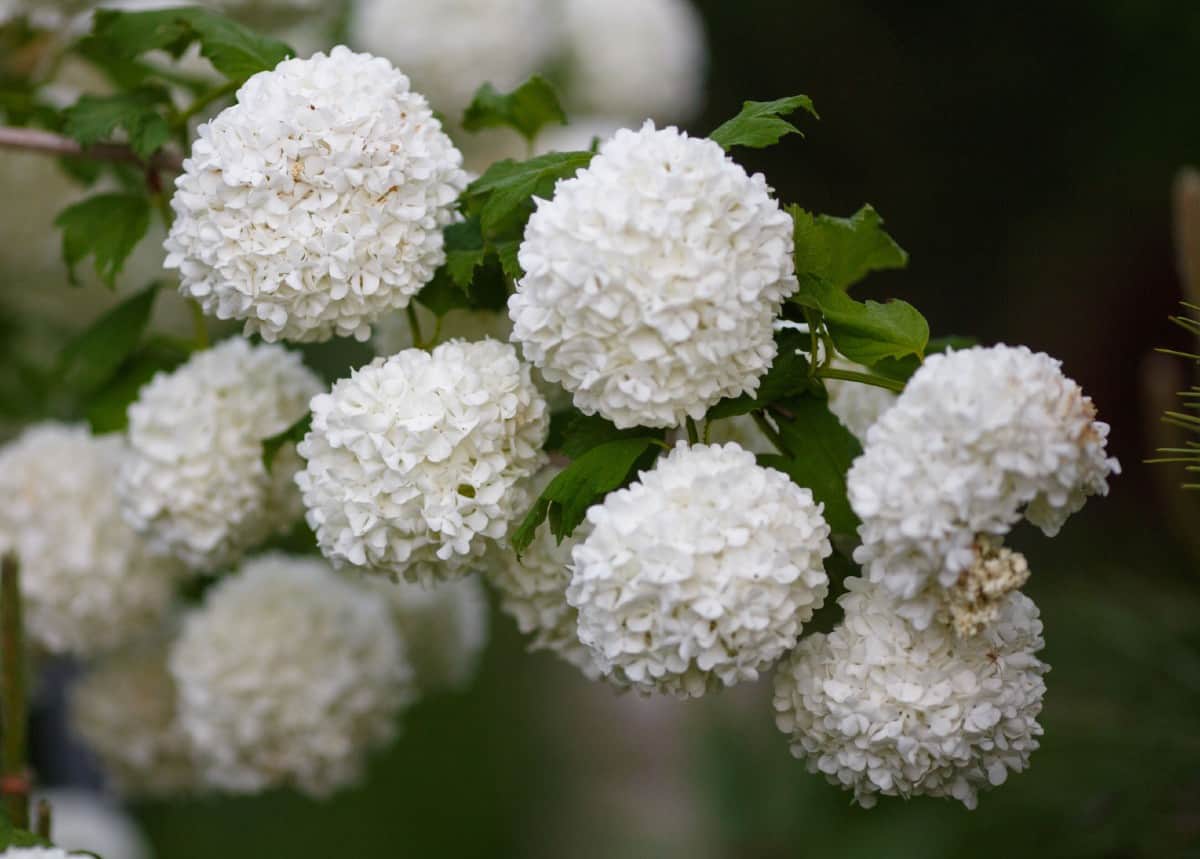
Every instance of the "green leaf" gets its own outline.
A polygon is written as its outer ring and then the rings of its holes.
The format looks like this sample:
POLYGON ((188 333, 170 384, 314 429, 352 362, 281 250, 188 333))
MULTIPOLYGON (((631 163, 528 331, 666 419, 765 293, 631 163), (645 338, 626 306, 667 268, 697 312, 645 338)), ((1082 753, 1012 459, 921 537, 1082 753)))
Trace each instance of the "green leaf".
POLYGON ((123 431, 127 425, 127 410, 129 405, 136 400, 142 386, 160 372, 170 372, 186 360, 189 352, 174 341, 163 338, 152 338, 122 363, 106 384, 87 400, 85 414, 93 432, 99 434, 123 431))
POLYGON ((150 319, 154 302, 161 284, 155 282, 108 311, 87 329, 71 340, 61 353, 56 374, 60 382, 78 392, 91 393, 110 381, 118 369, 136 350, 150 319))
POLYGON ((578 459, 586 453, 599 445, 618 440, 645 437, 647 431, 643 428, 619 429, 613 424, 599 415, 587 415, 572 409, 562 430, 561 441, 558 448, 572 460, 578 459))
POLYGON ((453 310, 470 308, 470 300, 466 289, 457 285, 444 267, 436 272, 432 280, 415 296, 415 300, 439 317, 444 316, 453 310))
POLYGON ((65 209, 55 220, 55 225, 63 229, 62 250, 64 259, 67 264, 71 283, 78 284, 74 267, 88 255, 93 255, 96 272, 110 288, 115 287, 115 280, 128 256, 144 236, 149 226, 150 212, 148 201, 144 196, 124 193, 105 193, 90 197, 65 209))
POLYGON ((742 415, 761 409, 773 402, 819 389, 820 385, 809 377, 809 355, 810 336, 791 328, 782 328, 776 335, 777 355, 771 367, 761 380, 756 395, 746 394, 720 401, 710 409, 706 416, 709 421, 742 415))
POLYGON ((516 239, 493 242, 492 246, 499 260, 505 275, 513 282, 519 281, 523 277, 524 272, 519 263, 518 257, 521 241, 516 239))
POLYGON ((161 88, 144 86, 131 91, 108 96, 84 95, 65 111, 64 132, 85 147, 110 139, 118 127, 126 132, 131 147, 140 158, 147 159, 168 140, 170 133, 167 121, 160 112, 161 105, 170 98, 161 88))
POLYGON ((262 462, 266 471, 270 472, 274 461, 282 447, 288 443, 299 444, 311 428, 312 415, 309 411, 284 431, 263 440, 262 445, 262 462))
POLYGON ((444 231, 444 239, 447 259, 445 264, 448 275, 453 282, 464 289, 468 288, 474 275, 475 269, 483 263, 486 251, 479 220, 475 218, 467 220, 447 226, 444 231))
POLYGON ((803 109, 815 118, 819 118, 810 98, 803 94, 767 102, 745 101, 739 114, 721 125, 708 136, 728 151, 736 145, 752 148, 764 148, 775 144, 785 135, 794 133, 803 136, 799 129, 790 122, 782 118, 803 109))
POLYGON ((288 45, 278 40, 260 35, 209 10, 191 7, 137 12, 97 11, 94 17, 93 36, 109 45, 113 55, 130 59, 155 50, 164 50, 177 57, 193 42, 199 42, 202 55, 211 61, 215 68, 232 81, 240 82, 259 72, 272 69, 280 62, 295 53, 288 45))
POLYGON ((496 163, 466 189, 465 198, 468 211, 479 216, 484 235, 489 237, 503 233, 507 229, 520 233, 533 208, 532 197, 550 198, 558 180, 573 177, 576 172, 589 164, 593 156, 591 152, 553 152, 524 161, 505 160, 496 163))
MULTIPOLYGON (((907 382, 920 366, 921 360, 914 356, 909 356, 901 359, 885 358, 871 366, 871 370, 880 376, 900 382, 907 382)), ((951 349, 956 350, 966 349, 978 345, 978 339, 971 337, 952 335, 930 339, 925 350, 925 355, 937 354, 951 349)))
POLYGON ((820 311, 838 352, 849 359, 869 366, 887 358, 903 358, 909 355, 923 357, 929 337, 929 327, 923 316, 910 304, 896 299, 884 304, 873 301, 861 302, 851 298, 844 292, 822 281, 810 279, 801 283, 800 289, 790 300, 795 303, 820 311))
POLYGON ((795 260, 797 277, 802 281, 815 278, 843 291, 861 280, 872 271, 905 268, 909 256, 883 229, 883 220, 870 205, 865 205, 850 218, 839 218, 826 215, 816 215, 794 205, 787 208, 794 221, 795 260))
POLYGON ((554 89, 542 76, 535 75, 510 93, 501 94, 489 82, 480 87, 464 114, 462 125, 466 131, 475 132, 488 128, 506 126, 513 129, 528 141, 532 142, 544 126, 553 123, 566 125, 567 119, 554 89))
POLYGON ((629 481, 639 466, 647 467, 658 449, 660 439, 645 437, 617 439, 596 446, 571 463, 551 481, 510 539, 519 557, 531 543, 539 526, 549 517, 553 534, 559 542, 571 535, 583 520, 589 507, 603 499, 605 495, 629 481))
POLYGON ((6 815, 0 818, 0 850, 6 850, 13 847, 52 847, 51 842, 29 831, 14 827, 6 815))
POLYGON ((772 411, 788 455, 764 455, 759 457, 760 463, 787 473, 798 485, 811 489, 816 500, 825 504, 824 514, 833 534, 848 539, 853 539, 859 522, 849 504, 846 486, 846 475, 855 458, 862 453, 861 445, 828 408, 827 399, 815 397, 800 397, 788 402, 785 408, 772 411))

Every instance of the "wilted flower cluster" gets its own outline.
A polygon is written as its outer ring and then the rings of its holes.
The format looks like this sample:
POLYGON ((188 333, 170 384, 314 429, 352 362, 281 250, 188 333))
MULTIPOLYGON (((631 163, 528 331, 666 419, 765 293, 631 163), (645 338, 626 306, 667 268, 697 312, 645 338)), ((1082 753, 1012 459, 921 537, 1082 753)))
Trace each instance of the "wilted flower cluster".
POLYGON ((772 197, 761 173, 750 177, 716 143, 646 124, 640 132, 620 131, 603 145, 589 167, 559 184, 551 201, 538 200, 518 256, 525 273, 509 303, 514 338, 545 377, 570 391, 579 410, 603 415, 620 427, 678 425, 688 416, 698 419, 721 398, 754 391, 777 353, 772 327, 783 300, 797 288, 791 250, 792 220, 772 197))
POLYGON ((587 513, 592 532, 573 548, 573 575, 566 593, 569 604, 578 610, 578 638, 594 651, 600 670, 643 691, 665 691, 680 697, 696 697, 708 690, 752 679, 794 646, 803 626, 828 595, 828 579, 822 562, 830 554, 829 529, 810 490, 801 488, 780 472, 757 465, 752 454, 736 446, 680 445, 630 487, 610 494, 587 513))
POLYGON ((120 516, 114 485, 125 447, 119 437, 94 438, 85 427, 46 423, 28 428, 21 437, 0 450, 0 554, 14 552, 21 567, 21 589, 31 641, 49 652, 83 655, 110 648, 155 628, 169 609, 182 568, 177 561, 156 557, 120 516))
POLYGON ((368 338, 374 319, 408 304, 444 261, 442 228, 452 221, 454 202, 467 183, 461 159, 422 95, 410 91, 408 79, 385 60, 339 47, 306 60, 290 60, 250 78, 238 92, 238 103, 201 127, 171 201, 177 216, 166 243, 166 267, 179 269, 182 291, 219 318, 245 320, 245 333, 302 341, 326 340, 333 335, 368 338))
POLYGON ((196 354, 172 373, 158 375, 142 389, 136 402, 129 407, 129 453, 122 465, 117 489, 126 520, 149 540, 155 550, 181 559, 197 570, 215 569, 235 561, 244 551, 293 522, 300 514, 300 497, 292 481, 299 464, 291 444, 280 450, 270 471, 263 462, 263 441, 287 429, 305 413, 309 401, 322 387, 319 379, 301 363, 299 355, 273 345, 254 346, 238 337, 196 354))
POLYGON ((549 427, 546 405, 512 346, 491 339, 476 342, 448 341, 429 353, 414 348, 371 363, 335 384, 331 392, 314 398, 312 429, 298 448, 307 465, 296 477, 304 496, 308 520, 324 553, 332 562, 420 582, 470 573, 472 559, 482 557, 490 540, 503 539, 511 521, 528 506, 519 486, 543 463, 542 447, 549 427))
POLYGON ((932 623, 945 593, 977 559, 976 540, 979 535, 1003 537, 1023 516, 1052 536, 1090 495, 1107 493, 1107 478, 1120 468, 1104 451, 1109 426, 1096 420, 1096 409, 1077 384, 1063 375, 1058 361, 1025 347, 976 348, 930 357, 911 379, 902 395, 869 431, 864 452, 846 477, 850 501, 861 521, 862 546, 854 553, 869 580, 880 583, 900 601, 898 610, 920 629, 932 623))
POLYGON ((794 754, 806 760, 810 771, 824 773, 831 783, 853 790, 860 805, 872 807, 878 794, 907 797, 915 795, 950 796, 973 808, 979 790, 1002 784, 1009 773, 1024 770, 1042 732, 1037 720, 1045 690, 1043 675, 1049 668, 1036 657, 1044 642, 1037 607, 1021 593, 1008 594, 995 621, 980 635, 963 640, 941 624, 917 631, 897 614, 893 597, 882 587, 852 577, 845 582, 849 592, 840 600, 846 618, 831 634, 807 636, 775 675, 775 705, 778 727, 790 737, 794 754))

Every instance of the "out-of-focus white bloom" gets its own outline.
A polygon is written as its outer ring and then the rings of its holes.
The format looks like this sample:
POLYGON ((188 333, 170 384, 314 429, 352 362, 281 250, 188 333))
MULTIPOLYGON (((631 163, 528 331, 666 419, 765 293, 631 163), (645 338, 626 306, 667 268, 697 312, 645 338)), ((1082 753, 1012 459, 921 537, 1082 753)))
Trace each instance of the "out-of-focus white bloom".
POLYGON ((446 690, 457 691, 469 686, 488 639, 488 604, 486 594, 478 577, 473 576, 451 581, 440 582, 432 587, 371 577, 365 584, 384 596, 398 626, 416 675, 416 685, 424 693, 446 690))
POLYGON ((50 652, 84 655, 111 648, 154 628, 166 614, 182 569, 176 562, 152 556, 146 543, 122 521, 113 487, 125 446, 118 437, 93 437, 86 428, 45 422, 29 428, 16 440, 0 450, 0 553, 11 550, 18 556, 26 625, 31 641, 50 652))
POLYGON ((52 841, 68 850, 84 850, 107 859, 150 859, 151 850, 144 836, 132 820, 108 798, 99 794, 79 789, 54 789, 38 793, 38 797, 49 801, 52 809, 52 841))
MULTIPOLYGON (((868 431, 884 412, 894 404, 898 395, 884 388, 852 381, 836 380, 826 380, 825 385, 828 395, 828 407, 839 420, 860 442, 865 443, 868 431)), ((867 368, 836 356, 832 363, 833 367, 860 372, 867 372, 867 368)))
POLYGON ((80 853, 71 853, 56 847, 9 847, 0 854, 0 859, 92 859, 88 855, 80 853))
POLYGON ((777 454, 778 452, 757 425, 749 414, 713 421, 709 427, 709 441, 714 444, 724 444, 732 442, 755 454, 777 454))
POLYGON ((190 743, 180 724, 177 713, 175 684, 166 667, 166 648, 155 642, 153 646, 144 646, 119 652, 92 667, 71 689, 70 716, 73 730, 97 757, 108 782, 120 793, 131 796, 169 797, 193 791, 200 787, 199 774, 193 760, 190 743))
POLYGON ((773 198, 762 174, 748 176, 717 144, 647 123, 640 132, 620 131, 604 144, 588 168, 557 184, 553 201, 540 200, 527 228, 518 258, 526 274, 508 303, 516 340, 549 381, 563 384, 583 412, 601 414, 619 427, 676 425, 687 416, 699 419, 718 399, 754 391, 776 355, 772 324, 785 297, 797 288, 791 252, 792 221, 773 198))
MULTIPOLYGON (((506 313, 489 311, 454 310, 444 316, 440 333, 440 340, 462 339, 467 340, 481 340, 489 337, 504 342, 508 340, 512 325, 506 313)), ((410 326, 405 314, 392 314, 379 320, 375 326, 372 341, 376 355, 387 357, 415 346, 410 326)), ((437 325, 436 315, 417 304, 417 317, 423 336, 428 337, 437 325)))
POLYGON ((413 673, 402 641, 384 602, 318 560, 270 554, 246 562, 239 574, 223 581, 208 595, 204 606, 189 616, 170 654, 169 665, 179 689, 179 716, 209 784, 233 792, 250 793, 288 784, 312 796, 325 796, 359 778, 367 752, 394 737, 398 713, 412 698, 413 673))
POLYGON ((351 23, 350 40, 358 47, 391 60, 411 78, 418 89, 427 94, 434 107, 456 121, 482 84, 490 83, 502 92, 510 91, 536 72, 555 50, 559 28, 558 4, 552 0, 358 0, 351 23))
POLYGON ((460 156, 422 96, 409 90, 408 79, 385 60, 338 47, 305 60, 286 60, 273 70, 252 76, 238 92, 238 102, 201 127, 171 201, 177 217, 166 242, 166 267, 180 270, 181 291, 220 319, 244 319, 246 334, 258 333, 266 340, 322 341, 336 334, 366 340, 373 320, 408 303, 445 259, 442 230, 454 217, 454 202, 467 183, 460 156))
POLYGON ((614 492, 587 512, 593 532, 575 546, 567 601, 578 610, 578 638, 594 650, 600 669, 644 692, 665 691, 680 697, 698 697, 708 690, 752 679, 795 645, 802 627, 829 592, 822 560, 830 554, 829 528, 809 489, 798 487, 783 473, 758 466, 752 454, 736 446, 680 445, 629 488, 614 492))
POLYGON ((1024 770, 1043 730, 1036 721, 1045 691, 1043 675, 1049 668, 1035 655, 1044 645, 1037 607, 1024 594, 1012 593, 1002 605, 999 618, 982 634, 963 641, 941 623, 918 631, 897 616, 892 598, 883 588, 853 577, 845 581, 849 592, 839 600, 846 612, 844 621, 829 634, 807 636, 775 674, 776 724, 790 738, 792 753, 836 785, 851 789, 862 806, 873 807, 877 794, 908 797, 916 795, 950 796, 974 809, 978 792, 1003 783, 1009 772, 1024 770))
POLYGON ((160 373, 140 391, 137 401, 129 407, 129 452, 122 464, 117 488, 126 520, 147 538, 154 550, 180 558, 195 569, 208 571, 234 562, 246 550, 293 523, 301 514, 300 498, 292 479, 300 463, 291 444, 281 448, 269 473, 262 462, 262 441, 287 429, 305 413, 310 399, 323 388, 319 378, 304 366, 299 356, 276 345, 253 346, 241 338, 232 338, 195 355, 172 373, 160 373))
MULTIPOLYGON (((591 531, 586 522, 560 544, 546 525, 539 529, 533 542, 519 559, 510 545, 497 545, 488 560, 488 578, 499 592, 501 609, 514 619, 521 633, 532 637, 529 643, 529 651, 547 650, 578 668, 591 680, 599 679, 601 672, 592 650, 580 642, 577 630, 577 612, 566 600, 566 590, 571 578, 571 554, 576 544, 591 531)), ((530 494, 534 498, 541 493, 560 469, 548 467, 535 477, 530 494)))
POLYGON ((525 140, 510 128, 492 128, 458 137, 464 156, 464 162, 469 170, 481 174, 496 162, 507 159, 523 160, 532 155, 540 155, 552 152, 587 151, 592 149, 593 143, 602 143, 622 128, 628 128, 630 123, 603 117, 571 115, 568 126, 555 123, 543 128, 534 141, 531 153, 525 140))
POLYGON ((847 480, 850 503, 862 521, 859 531, 863 543, 854 553, 869 580, 883 584, 900 602, 896 610, 920 628, 929 624, 944 600, 944 593, 977 558, 975 542, 978 535, 1004 536, 1023 515, 1050 536, 1093 494, 1107 494, 1107 477, 1120 471, 1118 462, 1104 455, 1109 426, 1095 420, 1096 409, 1077 384, 1063 375, 1058 361, 1025 348, 999 345, 931 356, 910 380, 903 394, 869 430, 864 453, 850 469, 847 480))
POLYGON ((549 424, 546 405, 512 346, 488 339, 476 342, 449 341, 428 352, 412 349, 379 359, 337 382, 330 393, 313 398, 313 427, 298 448, 308 465, 295 478, 303 493, 309 523, 324 554, 335 564, 425 582, 468 574, 473 559, 483 556, 489 541, 504 538, 510 522, 528 506, 522 484, 544 461, 542 450, 549 424))
POLYGON ((586 112, 637 119, 648 117, 661 121, 685 121, 694 117, 702 106, 707 54, 702 18, 689 0, 569 0, 564 3, 568 59, 567 102, 586 112))

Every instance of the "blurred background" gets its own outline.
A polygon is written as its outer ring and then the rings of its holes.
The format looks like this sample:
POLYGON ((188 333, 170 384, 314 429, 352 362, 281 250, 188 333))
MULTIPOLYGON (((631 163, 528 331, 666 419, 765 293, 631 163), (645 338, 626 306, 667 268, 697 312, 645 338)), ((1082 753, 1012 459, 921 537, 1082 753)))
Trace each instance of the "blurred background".
MULTIPOLYGON (((160 858, 381 856, 528 857, 874 857, 1033 856, 1162 857, 1200 855, 1200 507, 1175 487, 1182 475, 1141 461, 1164 439, 1158 416, 1188 379, 1183 361, 1151 358, 1155 346, 1192 346, 1167 320, 1182 296, 1172 232, 1171 184, 1179 167, 1200 162, 1200 5, 1193 0, 1063 0, 1031 7, 991 3, 902 4, 856 0, 698 0, 707 46, 700 97, 684 124, 701 135, 735 113, 743 100, 809 93, 822 117, 771 150, 736 153, 748 168, 764 171, 783 200, 839 216, 873 203, 912 260, 906 271, 876 275, 859 289, 860 297, 902 297, 924 311, 935 333, 1023 344, 1058 356, 1112 425, 1111 448, 1126 468, 1107 500, 1094 500, 1053 542, 1023 531, 1015 540, 1035 571, 1027 590, 1043 610, 1049 664, 1044 740, 1028 771, 983 797, 974 813, 946 800, 885 800, 868 812, 793 759, 773 723, 769 681, 690 704, 618 696, 544 654, 527 655, 510 619, 494 615, 492 643, 469 692, 426 699, 405 716, 402 741, 374 761, 368 783, 324 803, 281 793, 253 799, 134 804, 132 813, 160 858)), ((6 209, 0 255, 0 341, 9 422, 20 420, 22 376, 113 300, 101 287, 71 291, 55 258, 58 238, 48 225, 61 201, 39 204, 54 166, 0 153, 6 209)), ((61 712, 52 697, 39 703, 40 768, 50 781, 95 782, 81 756, 61 748, 61 712)), ((160 258, 152 236, 133 268, 151 278, 160 258)), ((178 310, 164 301, 161 324, 172 325, 178 310)), ((354 31, 339 19, 327 24, 330 35, 354 31)), ((324 352, 317 360, 363 360, 324 352)), ((668 32, 657 49, 675 52, 668 32)))

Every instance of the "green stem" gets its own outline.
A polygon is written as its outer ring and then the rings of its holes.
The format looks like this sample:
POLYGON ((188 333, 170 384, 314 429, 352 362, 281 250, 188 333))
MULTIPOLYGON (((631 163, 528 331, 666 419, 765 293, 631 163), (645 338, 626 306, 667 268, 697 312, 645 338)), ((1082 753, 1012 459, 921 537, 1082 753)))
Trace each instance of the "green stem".
POLYGON ((709 444, 711 439, 711 433, 712 421, 706 418, 703 428, 703 444, 709 444))
POLYGON ((40 837, 48 841, 52 841, 52 808, 49 800, 42 798, 37 801, 35 808, 34 823, 34 833, 40 837))
POLYGON ((699 443, 699 432, 695 420, 689 416, 686 419, 686 425, 689 443, 694 445, 699 443))
POLYGON ((199 113, 215 102, 236 92, 240 84, 231 81, 196 98, 190 106, 175 115, 172 119, 170 126, 172 131, 177 131, 181 129, 186 129, 188 122, 199 113))
POLYGON ((760 430, 771 442, 776 449, 782 454, 786 456, 792 455, 781 436, 767 419, 764 412, 760 411, 752 411, 751 416, 760 430))
POLYGON ((871 374, 829 367, 821 367, 816 374, 820 378, 824 378, 856 382, 886 389, 898 393, 904 391, 904 383, 899 381, 871 374))
POLYGON ((428 345, 431 348, 435 346, 439 343, 441 337, 443 324, 444 316, 436 316, 435 321, 435 326, 428 345))
POLYGON ((18 829, 27 829, 29 824, 29 781, 26 759, 27 708, 24 669, 24 638, 18 564, 15 556, 7 555, 0 561, 0 638, 4 651, 0 659, 0 705, 3 709, 3 759, 0 766, 0 790, 9 819, 18 829))
POLYGON ((194 345, 196 350, 200 351, 209 347, 209 337, 204 312, 199 302, 194 299, 189 299, 188 304, 192 315, 194 335, 194 345))
POLYGON ((420 325, 415 308, 411 301, 406 308, 406 314, 414 347, 421 349, 426 348, 421 334, 420 325))

